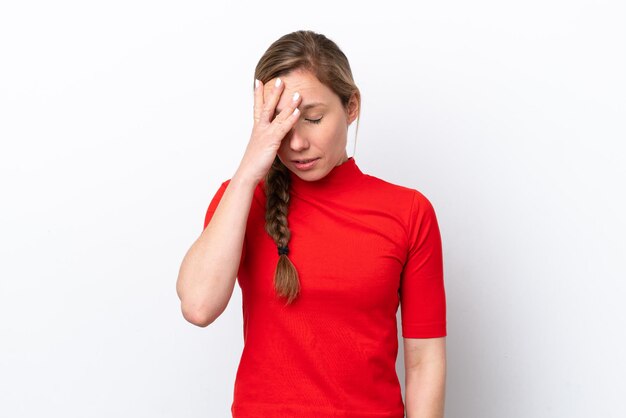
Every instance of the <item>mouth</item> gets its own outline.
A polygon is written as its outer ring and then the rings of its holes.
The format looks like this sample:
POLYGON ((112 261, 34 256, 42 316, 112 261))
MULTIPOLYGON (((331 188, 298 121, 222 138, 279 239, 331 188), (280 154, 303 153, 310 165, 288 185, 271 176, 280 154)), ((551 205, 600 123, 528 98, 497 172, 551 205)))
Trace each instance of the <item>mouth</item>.
POLYGON ((300 164, 305 164, 318 159, 319 157, 315 158, 306 159, 298 160, 292 160, 292 162, 300 164))
POLYGON ((292 160, 292 161, 295 166, 295 168, 302 171, 309 170, 313 169, 317 163, 317 161, 322 157, 318 157, 316 158, 307 159, 299 160, 292 160))

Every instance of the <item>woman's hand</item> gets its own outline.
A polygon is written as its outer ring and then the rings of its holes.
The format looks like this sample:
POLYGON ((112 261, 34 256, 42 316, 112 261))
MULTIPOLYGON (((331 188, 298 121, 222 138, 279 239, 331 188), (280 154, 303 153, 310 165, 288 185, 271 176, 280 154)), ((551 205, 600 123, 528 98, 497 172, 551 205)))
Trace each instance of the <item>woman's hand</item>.
POLYGON ((277 77, 274 81, 279 81, 278 85, 270 79, 271 91, 266 102, 264 98, 264 92, 265 86, 259 81, 254 92, 254 123, 251 136, 238 170, 241 175, 258 183, 266 175, 274 161, 282 141, 298 120, 300 115, 298 107, 301 101, 301 97, 297 92, 288 102, 282 111, 272 120, 277 105, 284 89, 284 83, 277 77))

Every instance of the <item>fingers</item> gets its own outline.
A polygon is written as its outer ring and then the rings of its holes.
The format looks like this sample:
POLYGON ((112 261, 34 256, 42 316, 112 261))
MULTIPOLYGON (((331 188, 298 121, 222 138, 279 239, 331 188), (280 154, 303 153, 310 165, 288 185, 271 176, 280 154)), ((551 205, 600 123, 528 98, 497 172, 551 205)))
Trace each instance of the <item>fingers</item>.
POLYGON ((278 137, 283 138, 288 134, 300 117, 300 111, 297 106, 300 104, 301 98, 297 92, 295 92, 289 105, 282 109, 279 115, 274 120, 271 125, 274 129, 278 137))
POLYGON ((298 120, 300 115, 299 109, 297 107, 301 102, 302 98, 298 92, 294 93, 291 98, 279 114, 274 117, 277 105, 284 90, 284 83, 280 78, 276 78, 274 81, 265 85, 259 80, 254 91, 254 117, 255 123, 261 122, 271 126, 272 130, 278 133, 281 137, 285 136, 298 120), (269 84, 271 90, 266 94, 266 89, 269 84))
POLYGON ((296 121, 300 110, 296 107, 301 103, 301 98, 299 93, 295 92, 292 97, 289 103, 276 117, 272 123, 280 125, 284 124, 293 125, 289 123, 291 118, 295 117, 296 121), (297 110, 296 114, 293 113, 297 110))
POLYGON ((263 91, 264 91, 264 87, 263 83, 259 80, 255 79, 254 98, 254 120, 256 124, 261 120, 261 115, 264 102, 263 91))
POLYGON ((275 112, 275 109, 280 99, 284 86, 284 84, 280 78, 276 78, 271 91, 267 100, 265 100, 262 109, 260 120, 263 122, 270 123, 275 112))

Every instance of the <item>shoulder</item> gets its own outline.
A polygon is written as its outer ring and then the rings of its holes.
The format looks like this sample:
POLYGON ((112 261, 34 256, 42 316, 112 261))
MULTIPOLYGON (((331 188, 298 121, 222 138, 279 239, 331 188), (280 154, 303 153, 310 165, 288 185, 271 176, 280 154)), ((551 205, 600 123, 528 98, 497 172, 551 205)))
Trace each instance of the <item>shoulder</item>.
POLYGON ((376 199, 384 199, 391 203, 396 207, 400 207, 407 211, 407 214, 432 210, 433 206, 429 199, 420 189, 406 186, 394 183, 369 174, 364 174, 365 178, 362 184, 364 191, 370 194, 376 199))

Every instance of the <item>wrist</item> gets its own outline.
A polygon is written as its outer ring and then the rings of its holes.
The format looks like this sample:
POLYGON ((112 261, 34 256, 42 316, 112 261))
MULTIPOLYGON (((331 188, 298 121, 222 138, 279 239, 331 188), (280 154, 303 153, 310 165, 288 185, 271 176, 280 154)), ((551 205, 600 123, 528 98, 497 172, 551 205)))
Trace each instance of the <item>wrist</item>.
POLYGON ((254 189, 260 181, 253 177, 248 175, 239 168, 235 173, 231 179, 231 183, 234 183, 241 186, 248 187, 254 189))

